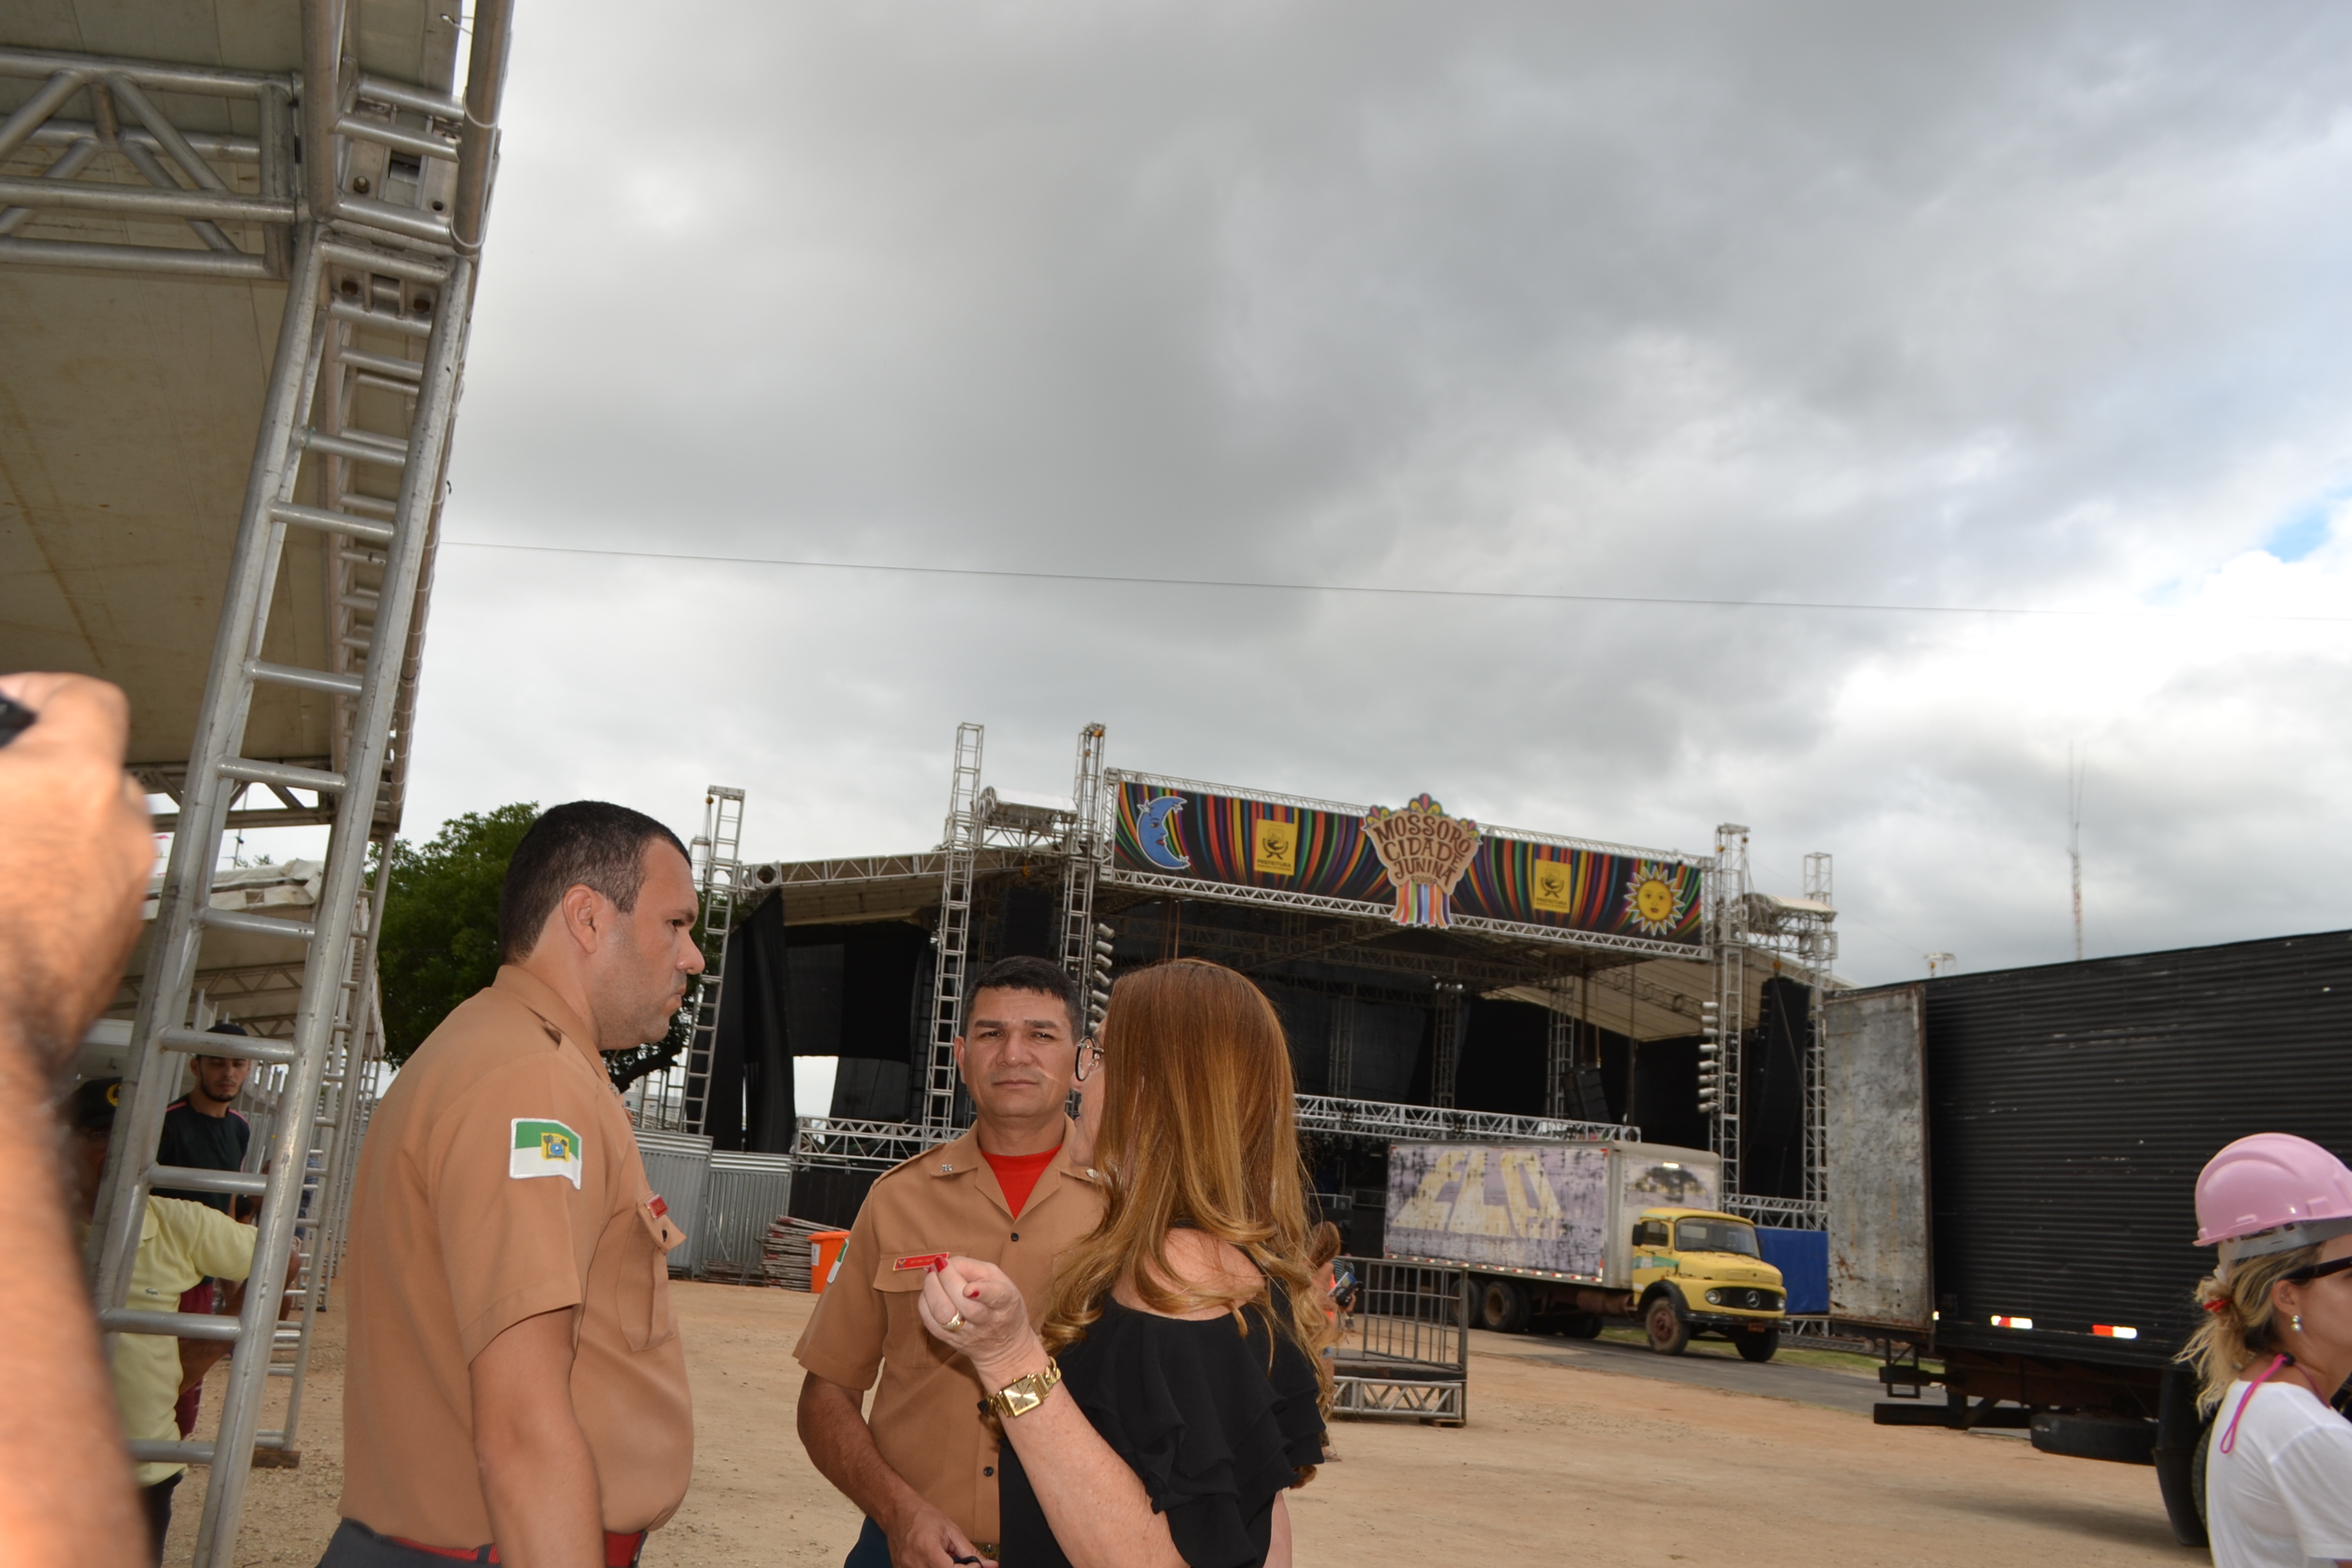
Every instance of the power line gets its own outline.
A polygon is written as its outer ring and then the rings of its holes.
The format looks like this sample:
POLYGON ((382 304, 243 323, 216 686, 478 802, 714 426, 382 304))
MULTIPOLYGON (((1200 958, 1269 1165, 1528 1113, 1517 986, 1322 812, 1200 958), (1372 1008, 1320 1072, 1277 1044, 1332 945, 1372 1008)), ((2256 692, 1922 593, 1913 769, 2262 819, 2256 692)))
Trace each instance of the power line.
POLYGON ((1875 614, 2059 618, 2137 618, 2352 625, 2352 616, 2177 611, 2139 607, 2113 609, 1961 605, 1715 598, 1701 596, 1546 592, 1240 580, 813 560, 446 539, 448 547, 668 562, 762 566, 804 570, 1279 593, 1304 593, 1463 600, 1875 614))

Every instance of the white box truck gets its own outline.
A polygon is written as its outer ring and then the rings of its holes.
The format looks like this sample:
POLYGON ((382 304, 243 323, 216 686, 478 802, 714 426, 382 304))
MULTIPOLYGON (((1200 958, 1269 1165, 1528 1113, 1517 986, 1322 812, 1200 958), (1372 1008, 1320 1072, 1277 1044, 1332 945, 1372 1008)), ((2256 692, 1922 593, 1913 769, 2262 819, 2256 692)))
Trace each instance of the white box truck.
POLYGON ((1769 1361, 1777 1350, 1785 1299, 1782 1277, 1760 1257, 1750 1222, 1719 1211, 1720 1160, 1713 1152, 1622 1141, 1559 1144, 1395 1144, 1390 1149, 1384 1250, 1392 1258, 1454 1265, 1471 1271, 1473 1323, 1499 1331, 1521 1331, 1541 1320, 1580 1337, 1595 1337, 1609 1319, 1640 1322, 1653 1350, 1681 1354, 1694 1335, 1720 1335, 1749 1361, 1769 1361))

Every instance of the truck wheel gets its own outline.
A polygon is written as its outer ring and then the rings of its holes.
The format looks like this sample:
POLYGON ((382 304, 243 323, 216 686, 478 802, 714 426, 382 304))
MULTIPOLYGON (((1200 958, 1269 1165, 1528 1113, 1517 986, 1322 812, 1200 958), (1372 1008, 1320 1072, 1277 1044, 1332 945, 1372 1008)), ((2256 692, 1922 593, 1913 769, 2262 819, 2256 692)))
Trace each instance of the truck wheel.
POLYGON ((1777 1352, 1780 1333, 1780 1324, 1773 1324, 1759 1331, 1747 1331, 1735 1336, 1735 1345, 1743 1361, 1757 1363, 1769 1363, 1777 1352))
POLYGON ((1479 1297, 1479 1326, 1493 1331, 1517 1333, 1524 1331, 1530 1317, 1530 1305, 1526 1290, 1515 1281, 1507 1279, 1489 1278, 1484 1281, 1479 1297))
POLYGON ((1568 1337, 1584 1340, 1593 1340, 1599 1337, 1604 1325, 1601 1317, 1593 1314, 1580 1313, 1569 1315, 1563 1321, 1562 1332, 1568 1337))
POLYGON ((1685 1352, 1691 1338, 1690 1327, 1679 1305, 1671 1294, 1662 1294, 1652 1301, 1644 1316, 1644 1324, 1650 1348, 1656 1352, 1668 1355, 1680 1355, 1685 1352))

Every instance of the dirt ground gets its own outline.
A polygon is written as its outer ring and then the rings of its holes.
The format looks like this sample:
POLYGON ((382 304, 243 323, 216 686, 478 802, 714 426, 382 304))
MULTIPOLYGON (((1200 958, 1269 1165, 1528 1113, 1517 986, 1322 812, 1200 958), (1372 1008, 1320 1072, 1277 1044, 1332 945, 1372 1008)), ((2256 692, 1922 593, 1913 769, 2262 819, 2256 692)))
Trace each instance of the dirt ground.
MULTIPOLYGON (((2074 1565, 2204 1563, 2207 1555, 2173 1545, 2150 1469, 2042 1456, 2014 1436, 1873 1426, 1865 1414, 1530 1358, 1545 1342, 1474 1334, 1468 1426, 1458 1430, 1350 1422, 1333 1435, 1342 1458, 1292 1498, 1299 1568, 1356 1568, 1378 1563, 1516 1564, 1734 1563, 1751 1568, 2065 1563, 2074 1565)), ((801 1375, 789 1352, 814 1300, 797 1292, 680 1283, 675 1287, 696 1392, 698 1458, 694 1486, 677 1519, 649 1542, 645 1561, 659 1568, 839 1563, 857 1531, 857 1514, 813 1471, 793 1435, 793 1408, 801 1375)), ((314 1348, 299 1468, 254 1471, 236 1559, 242 1564, 310 1568, 333 1527, 340 1473, 341 1318, 328 1313, 314 1348)), ((203 1480, 199 1471, 184 1487, 166 1562, 188 1563, 203 1480)))

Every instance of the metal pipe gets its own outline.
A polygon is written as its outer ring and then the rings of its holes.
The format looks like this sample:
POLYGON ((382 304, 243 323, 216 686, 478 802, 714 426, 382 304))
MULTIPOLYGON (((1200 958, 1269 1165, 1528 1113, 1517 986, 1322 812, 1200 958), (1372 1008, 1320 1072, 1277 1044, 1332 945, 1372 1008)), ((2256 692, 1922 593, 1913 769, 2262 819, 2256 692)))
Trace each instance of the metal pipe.
POLYGON ((378 447, 364 442, 320 431, 307 431, 303 437, 303 444, 311 450, 397 468, 404 468, 407 460, 404 453, 378 447))
MULTIPOLYGON (((202 926, 307 943, 313 940, 317 930, 311 922, 296 921, 246 913, 238 910, 206 908, 199 912, 199 922, 202 926)), ((184 806, 183 816, 187 815, 184 806)))
POLYGON ((0 160, 9 156, 30 137, 35 130, 88 81, 89 73, 85 65, 59 67, 47 83, 12 113, 5 122, 0 122, 0 160))
POLYGON ((285 224, 295 220, 294 203, 232 193, 145 190, 131 186, 96 185, 8 177, 0 179, 0 205, 21 205, 43 208, 119 213, 176 218, 207 218, 218 221, 285 224))
POLYGON ((420 156, 455 162, 458 155, 457 148, 445 140, 362 116, 346 114, 337 119, 336 131, 343 135, 365 140, 420 156))
POLYGON ((488 199, 498 151, 499 118, 511 34, 512 0, 477 0, 465 103, 465 116, 450 230, 459 254, 469 258, 478 255, 483 242, 488 199))
MULTIPOLYGON (((224 760, 217 767, 222 777, 326 793, 339 793, 348 783, 340 773, 278 763, 237 757, 224 760)), ((247 660, 247 669, 257 661, 247 660)))
POLYGON ((389 542, 394 531, 388 526, 361 520, 340 512, 290 503, 278 503, 269 510, 274 521, 377 542, 389 542))
POLYGON ((421 338, 429 336, 433 327, 430 320, 418 320, 371 310, 364 305, 352 300, 338 300, 330 306, 330 314, 334 320, 347 321, 364 327, 421 338))
POLYGON ((215 1316, 122 1309, 100 1313, 100 1328, 107 1332, 124 1332, 164 1337, 219 1341, 234 1341, 237 1326, 233 1319, 215 1316))
MULTIPOLYGON (((70 179, 95 158, 101 149, 95 138, 83 138, 77 141, 41 174, 40 179, 58 181, 70 179)), ((35 208, 15 205, 0 211, 0 237, 14 234, 35 216, 35 208)))
POLYGON ((446 219, 370 197, 341 193, 337 198, 336 214, 342 223, 362 226, 437 247, 447 247, 453 243, 451 225, 446 219))
POLYGON ((346 265, 379 274, 436 286, 446 282, 451 265, 447 258, 393 253, 330 234, 322 244, 327 261, 346 265))
POLYGON ((362 683, 356 676, 249 659, 245 667, 249 676, 257 680, 332 694, 357 696, 362 683))
POLYGON ((209 1168, 183 1167, 158 1163, 148 1166, 145 1174, 151 1187, 163 1186, 235 1195, 259 1196, 266 1191, 268 1178, 257 1173, 224 1171, 209 1168))
POLYGON ((466 113, 466 106, 457 100, 405 83, 362 73, 357 78, 356 95, 359 100, 383 103, 456 122, 462 121, 466 113))
POLYGON ((121 74, 149 89, 161 91, 251 98, 273 85, 291 85, 289 75, 156 62, 125 58, 0 47, 0 76, 31 76, 69 71, 85 78, 97 73, 121 74))
POLYGON ((408 384, 411 390, 421 376, 422 366, 416 362, 372 353, 346 347, 338 356, 343 364, 358 371, 373 373, 381 376, 397 379, 408 384))
POLYGON ((337 213, 340 193, 340 172, 337 166, 334 124, 341 111, 341 64, 344 30, 343 0, 301 0, 302 62, 299 118, 303 191, 312 220, 323 222, 337 213))
POLYGON ((219 192, 229 188, 131 79, 120 73, 110 73, 105 80, 109 90, 120 100, 128 104, 145 128, 200 188, 219 192))
MULTIPOLYGON (((163 1030, 158 1039, 158 1049, 172 1053, 194 1055, 221 1055, 226 1048, 221 1036, 208 1032, 182 1028, 163 1030)), ((275 1063, 291 1061, 291 1047, 257 1037, 246 1037, 235 1048, 236 1055, 249 1059, 275 1063)))
POLYGON ((82 242, 55 241, 0 237, 0 264, 89 270, 114 270, 157 273, 201 279, 266 281, 271 277, 263 257, 226 255, 210 250, 175 250, 158 247, 82 242))
MULTIPOLYGON (((178 192, 183 188, 173 179, 155 154, 147 149, 118 142, 117 149, 152 185, 166 191, 178 192)), ((207 220, 192 218, 185 221, 209 250, 224 254, 243 254, 240 248, 215 224, 207 220)))
MULTIPOLYGON (((261 144, 257 140, 199 132, 181 133, 187 145, 202 154, 240 163, 255 163, 261 161, 261 144)), ((35 130, 26 144, 40 146, 61 146, 99 136, 94 121, 60 120, 53 117, 35 130)), ((121 139, 163 152, 162 142, 143 128, 122 132, 121 139)))

